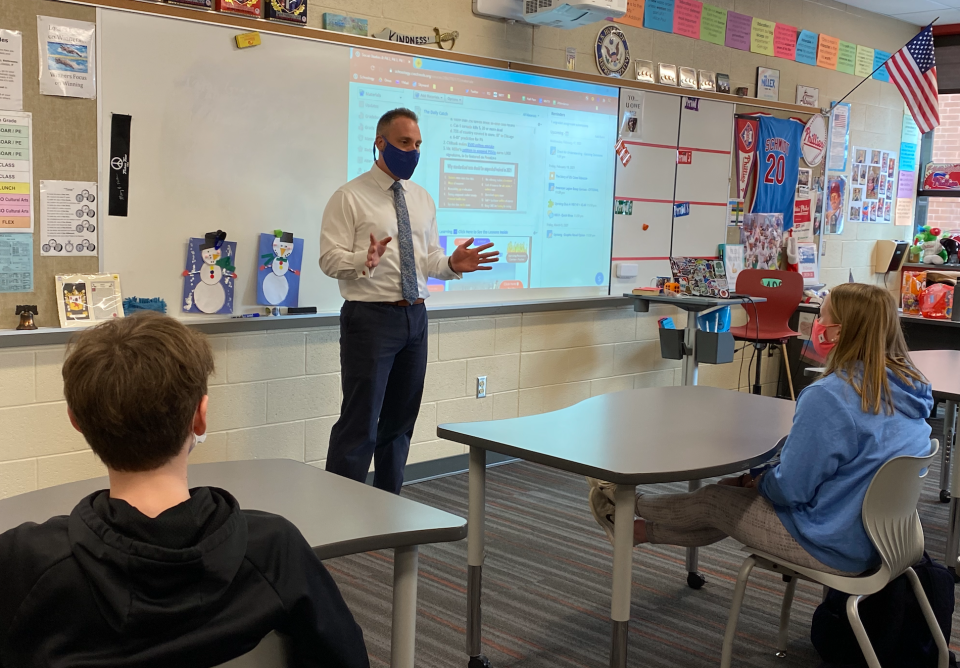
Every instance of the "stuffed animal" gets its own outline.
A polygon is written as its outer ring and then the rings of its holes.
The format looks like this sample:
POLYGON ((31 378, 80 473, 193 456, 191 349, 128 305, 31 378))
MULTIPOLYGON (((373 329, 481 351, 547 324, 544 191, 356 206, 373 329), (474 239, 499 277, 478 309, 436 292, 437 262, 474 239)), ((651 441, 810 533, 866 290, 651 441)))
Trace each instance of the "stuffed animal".
POLYGON ((922 248, 922 257, 921 262, 925 264, 940 265, 945 263, 947 259, 947 252, 940 242, 941 229, 928 226, 924 226, 920 228, 914 243, 922 248))

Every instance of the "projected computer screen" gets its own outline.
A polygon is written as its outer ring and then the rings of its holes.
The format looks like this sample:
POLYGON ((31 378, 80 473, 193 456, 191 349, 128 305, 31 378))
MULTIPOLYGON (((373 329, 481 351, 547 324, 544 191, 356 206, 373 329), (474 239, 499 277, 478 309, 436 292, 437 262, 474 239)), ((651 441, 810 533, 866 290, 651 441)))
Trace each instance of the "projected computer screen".
POLYGON ((348 177, 353 178, 370 169, 377 119, 391 108, 406 107, 417 113, 423 140, 419 164, 412 180, 425 188, 435 200, 440 241, 447 253, 472 236, 478 245, 491 240, 502 255, 491 271, 474 272, 457 281, 429 280, 430 291, 606 286, 609 282, 619 89, 431 59, 355 49, 350 53, 348 177))

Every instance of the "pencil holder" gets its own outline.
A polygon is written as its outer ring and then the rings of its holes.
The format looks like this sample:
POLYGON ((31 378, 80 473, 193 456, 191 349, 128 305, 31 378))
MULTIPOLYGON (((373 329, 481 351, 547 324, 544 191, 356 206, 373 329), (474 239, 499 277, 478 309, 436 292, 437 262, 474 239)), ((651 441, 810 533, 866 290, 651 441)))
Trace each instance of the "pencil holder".
POLYGON ((683 358, 684 348, 684 338, 685 330, 679 329, 675 329, 659 328, 659 333, 661 353, 662 358, 669 359, 679 360, 683 358))
POLYGON ((698 363, 717 364, 731 363, 734 358, 734 342, 733 335, 729 332, 710 332, 700 330, 696 331, 696 359, 698 363))

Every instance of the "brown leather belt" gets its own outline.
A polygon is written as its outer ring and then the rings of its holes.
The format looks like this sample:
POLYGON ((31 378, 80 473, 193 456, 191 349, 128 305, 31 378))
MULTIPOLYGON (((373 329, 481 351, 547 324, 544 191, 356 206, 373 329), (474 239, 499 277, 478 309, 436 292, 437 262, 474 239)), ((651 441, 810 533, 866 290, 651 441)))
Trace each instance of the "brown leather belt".
MULTIPOLYGON (((406 300, 402 300, 394 302, 378 302, 381 304, 386 305, 406 307, 411 306, 410 302, 406 300)), ((418 305, 424 303, 424 298, 419 298, 413 302, 413 305, 418 305)))

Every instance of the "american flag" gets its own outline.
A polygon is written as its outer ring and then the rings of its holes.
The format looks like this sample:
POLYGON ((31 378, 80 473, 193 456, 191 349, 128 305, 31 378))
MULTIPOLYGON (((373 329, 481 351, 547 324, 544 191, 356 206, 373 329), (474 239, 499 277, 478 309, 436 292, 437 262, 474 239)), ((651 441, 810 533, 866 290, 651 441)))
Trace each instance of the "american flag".
POLYGON ((921 133, 925 133, 939 126, 938 96, 937 79, 932 24, 926 27, 900 50, 888 59, 885 66, 891 78, 909 107, 911 114, 921 133))

